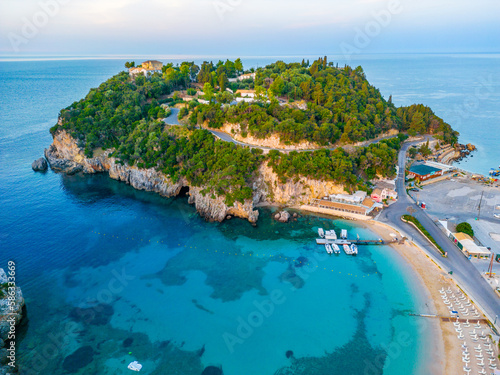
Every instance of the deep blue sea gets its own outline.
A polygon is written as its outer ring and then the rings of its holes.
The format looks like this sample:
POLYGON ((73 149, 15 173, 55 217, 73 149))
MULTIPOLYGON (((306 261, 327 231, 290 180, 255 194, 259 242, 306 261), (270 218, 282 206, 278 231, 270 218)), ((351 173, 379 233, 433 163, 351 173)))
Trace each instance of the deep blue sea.
MULTIPOLYGON (((25 295, 28 317, 18 331, 18 362, 24 374, 128 374, 127 364, 136 359, 143 365, 143 374, 200 374, 209 366, 220 367, 225 375, 322 374, 428 374, 428 368, 420 365, 431 360, 428 348, 429 331, 407 313, 416 312, 425 304, 404 263, 386 247, 362 247, 358 258, 325 256, 323 249, 315 245, 316 228, 347 228, 352 235, 374 240, 375 235, 351 222, 327 219, 301 213, 298 220, 284 225, 271 220, 272 209, 262 209, 257 227, 237 218, 223 223, 208 223, 200 218, 185 197, 170 199, 139 191, 101 175, 67 175, 32 172, 31 164, 52 141, 48 129, 55 124, 59 110, 82 98, 92 88, 122 69, 124 60, 0 61, 0 267, 5 268, 9 260, 16 261, 17 281, 25 295)), ((391 94, 396 105, 424 102, 461 132, 461 141, 475 143, 480 151, 466 163, 466 168, 482 173, 499 164, 499 56, 457 55, 382 55, 357 57, 350 63, 363 65, 368 78, 387 97, 391 94), (456 106, 466 105, 476 86, 480 96, 477 110, 455 111, 456 106)), ((278 58, 243 59, 246 66, 263 65, 278 58)))

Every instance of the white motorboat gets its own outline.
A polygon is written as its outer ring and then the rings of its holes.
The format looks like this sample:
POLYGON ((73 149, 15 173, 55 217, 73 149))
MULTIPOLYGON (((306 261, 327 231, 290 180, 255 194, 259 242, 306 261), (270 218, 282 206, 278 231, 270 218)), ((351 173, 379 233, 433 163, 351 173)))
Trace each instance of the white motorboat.
POLYGON ((355 244, 351 244, 350 247, 352 255, 356 256, 358 253, 358 248, 355 244))
POLYGON ((318 231, 318 233, 321 238, 325 238, 325 233, 323 229, 324 228, 319 228, 318 231))
POLYGON ((327 230, 325 234, 325 239, 334 240, 338 239, 337 238, 337 234, 336 236, 335 230, 327 230))
POLYGON ((333 250, 334 253, 338 255, 339 253, 340 255, 340 249, 338 245, 334 243, 332 244, 331 245, 331 246, 333 250))
POLYGON ((128 365, 128 369, 138 372, 141 371, 142 367, 142 365, 137 361, 133 361, 128 365))
POLYGON ((343 247, 344 252, 348 255, 350 255, 351 250, 349 246, 350 245, 344 244, 342 245, 343 247))
POLYGON ((325 248, 327 253, 330 254, 334 253, 333 252, 332 248, 330 244, 325 244, 325 248))
POLYGON ((340 238, 343 239, 347 239, 347 231, 346 229, 342 229, 341 232, 340 238))

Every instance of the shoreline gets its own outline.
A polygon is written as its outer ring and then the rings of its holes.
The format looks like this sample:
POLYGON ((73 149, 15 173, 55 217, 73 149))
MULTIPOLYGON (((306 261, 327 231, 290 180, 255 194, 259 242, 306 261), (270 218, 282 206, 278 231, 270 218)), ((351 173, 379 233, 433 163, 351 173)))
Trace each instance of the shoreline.
MULTIPOLYGON (((456 288, 455 283, 447 274, 414 244, 407 241, 404 245, 396 244, 389 244, 388 248, 392 250, 396 261, 401 261, 410 271, 409 278, 417 283, 412 283, 414 293, 420 309, 417 313, 448 316, 449 312, 441 300, 439 289, 451 287, 456 288)), ((418 365, 423 370, 428 374, 440 374, 453 375, 459 373, 462 369, 461 354, 455 332, 452 325, 435 318, 414 317, 421 321, 416 324, 422 324, 423 338, 429 346, 423 346, 421 354, 427 359, 418 365)), ((360 226, 372 231, 384 239, 390 238, 390 233, 396 233, 399 237, 399 232, 388 225, 375 221, 359 222, 360 226)))

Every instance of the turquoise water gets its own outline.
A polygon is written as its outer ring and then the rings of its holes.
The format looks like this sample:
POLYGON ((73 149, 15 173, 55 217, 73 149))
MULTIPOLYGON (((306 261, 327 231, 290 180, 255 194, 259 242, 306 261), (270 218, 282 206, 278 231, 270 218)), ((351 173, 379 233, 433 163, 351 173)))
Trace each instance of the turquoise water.
MULTIPOLYGON (((257 227, 236 219, 221 224, 202 221, 184 197, 165 199, 151 193, 141 192, 100 175, 90 176, 66 176, 53 173, 32 173, 30 165, 52 141, 48 130, 56 121, 58 111, 84 96, 90 89, 121 69, 123 62, 116 60, 88 60, 84 61, 0 62, 0 205, 0 266, 5 267, 8 260, 16 260, 19 283, 23 288, 28 308, 28 318, 19 330, 18 363, 25 374, 127 374, 127 363, 137 360, 143 364, 143 374, 200 374, 208 366, 221 366, 225 374, 427 374, 417 364, 431 359, 425 348, 431 333, 408 312, 418 312, 422 302, 404 265, 387 247, 362 247, 358 258, 326 256, 322 248, 314 244, 317 228, 348 228, 351 234, 372 240, 376 235, 351 223, 305 215, 286 225, 271 220, 271 209, 262 209, 257 227)), ((367 58, 363 63, 369 79, 385 93, 392 93, 397 104, 404 87, 418 97, 421 87, 410 90, 402 72, 392 90, 384 89, 400 60, 384 58, 367 58)), ((461 67, 456 67, 455 75, 461 74, 461 67)), ((250 64, 267 62, 254 60, 250 64)))

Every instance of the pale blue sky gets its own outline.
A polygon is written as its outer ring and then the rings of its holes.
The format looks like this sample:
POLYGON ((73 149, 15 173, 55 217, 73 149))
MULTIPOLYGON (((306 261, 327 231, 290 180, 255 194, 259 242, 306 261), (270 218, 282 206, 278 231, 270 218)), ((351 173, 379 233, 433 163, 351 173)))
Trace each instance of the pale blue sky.
POLYGON ((0 54, 5 55, 45 54, 50 55, 203 55, 212 54, 233 56, 325 54, 415 52, 500 52, 500 0, 245 0, 0 0, 0 54))

